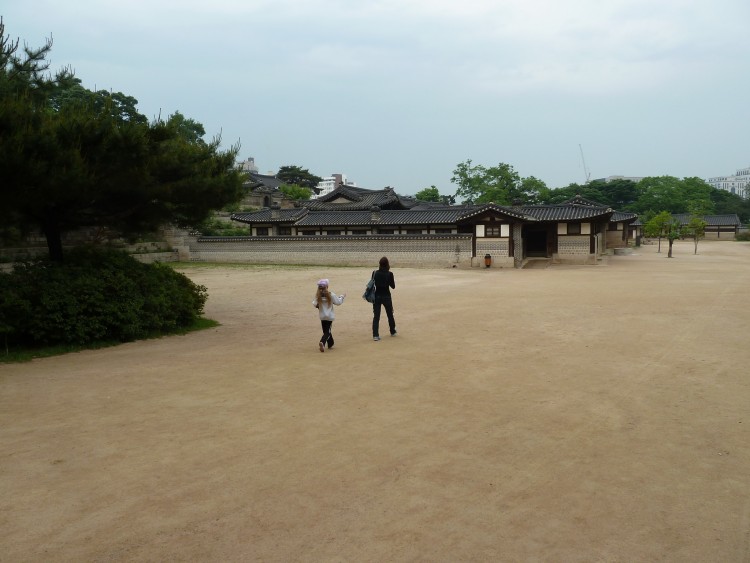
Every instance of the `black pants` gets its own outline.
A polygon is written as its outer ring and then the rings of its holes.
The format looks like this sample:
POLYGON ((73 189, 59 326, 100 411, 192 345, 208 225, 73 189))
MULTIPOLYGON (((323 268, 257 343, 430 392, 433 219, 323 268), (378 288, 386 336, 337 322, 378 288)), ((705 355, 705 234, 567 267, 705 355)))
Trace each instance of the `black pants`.
POLYGON ((323 334, 320 340, 320 342, 324 344, 327 342, 329 350, 334 346, 334 341, 331 330, 332 330, 332 321, 328 320, 321 320, 323 334))
POLYGON ((388 320, 390 334, 394 334, 396 331, 396 325, 394 317, 392 299, 390 296, 376 297, 373 303, 373 321, 372 325, 373 337, 379 336, 379 326, 381 311, 381 305, 385 309, 388 320))

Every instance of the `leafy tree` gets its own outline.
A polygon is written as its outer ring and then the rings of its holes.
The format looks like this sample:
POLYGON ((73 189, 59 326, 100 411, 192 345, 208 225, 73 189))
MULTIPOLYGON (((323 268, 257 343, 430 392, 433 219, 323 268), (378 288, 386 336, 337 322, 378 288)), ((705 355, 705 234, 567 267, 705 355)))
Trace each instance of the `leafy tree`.
POLYGON ((51 39, 40 49, 19 48, 19 42, 9 40, 1 27, 0 32, 0 144, 0 197, 5 204, 0 218, 19 229, 30 226, 38 227, 45 234, 51 259, 59 262, 63 259, 62 236, 64 232, 84 226, 106 227, 122 234, 150 231, 165 223, 189 226, 200 222, 214 210, 241 198, 241 177, 233 166, 238 147, 222 152, 219 137, 207 143, 190 135, 203 127, 177 113, 165 121, 157 120, 150 124, 134 110, 136 101, 122 93, 86 92, 68 68, 52 76, 45 74, 49 66, 46 60, 52 46, 51 39))
POLYGON ((283 184, 278 189, 288 197, 292 199, 299 200, 309 200, 312 195, 312 190, 308 188, 297 185, 291 185, 283 184))
POLYGON ((303 169, 298 166, 289 165, 281 167, 276 175, 276 177, 288 185, 295 185, 311 189, 316 188, 318 184, 322 181, 322 178, 311 173, 307 169, 303 169))
POLYGON ((680 183, 677 178, 669 176, 664 176, 660 177, 649 177, 642 179, 639 183, 642 190, 641 196, 635 204, 633 209, 637 213, 642 213, 650 210, 654 211, 659 210, 666 211, 670 213, 678 213, 685 212, 682 195, 680 192, 680 183))
POLYGON ((673 258, 673 242, 684 235, 684 232, 682 226, 676 218, 672 218, 665 227, 665 236, 668 240, 669 245, 668 254, 668 258, 673 258))
POLYGON ((672 216, 668 211, 664 211, 652 216, 649 220, 644 223, 644 234, 648 237, 658 237, 658 245, 657 252, 660 252, 661 237, 664 237, 669 225, 672 220, 672 216))
POLYGON ((481 165, 473 165, 470 159, 457 165, 453 172, 451 182, 457 184, 456 198, 460 198, 469 203, 487 203, 492 202, 502 205, 511 205, 517 201, 524 203, 537 203, 540 194, 546 187, 542 181, 532 177, 522 179, 512 166, 501 162, 496 166, 487 168, 481 165))
POLYGON ((713 204, 709 201, 700 201, 691 204, 690 209, 691 216, 687 224, 683 226, 683 234, 692 238, 694 242, 694 254, 697 254, 698 243, 705 235, 705 229, 708 223, 704 220, 704 216, 709 213, 707 210, 712 208, 713 204))
POLYGON ((701 216, 693 215, 683 229, 685 234, 694 239, 694 254, 697 254, 698 243, 705 235, 705 230, 707 223, 701 216))
POLYGON ((667 238, 669 244, 668 257, 672 258, 673 244, 674 241, 684 235, 684 231, 679 221, 675 218, 667 211, 662 211, 656 215, 644 225, 644 231, 646 235, 651 237, 655 236, 659 236, 659 243, 658 252, 660 252, 660 242, 662 237, 667 238))
POLYGON ((660 177, 648 177, 641 180, 638 185, 640 196, 631 206, 629 210, 639 213, 643 213, 649 210, 665 210, 671 213, 688 213, 691 205, 699 202, 707 207, 707 213, 713 213, 713 206, 711 202, 711 196, 712 188, 704 181, 698 178, 688 178, 680 179, 670 176, 662 176, 660 177))
POLYGON ((533 176, 528 176, 530 177, 521 178, 520 189, 518 192, 512 194, 514 198, 529 203, 535 203, 539 201, 540 194, 546 190, 547 188, 546 184, 541 180, 533 176))
POLYGON ((608 182, 601 182, 600 188, 602 195, 601 201, 615 209, 623 211, 629 211, 642 194, 639 188, 639 184, 631 180, 619 179, 608 182))
POLYGON ((441 202, 441 195, 439 192, 438 188, 433 185, 431 187, 423 189, 416 193, 415 198, 422 201, 437 202, 441 202))
POLYGON ((698 205, 702 208, 702 214, 712 214, 714 211, 714 206, 711 200, 710 195, 713 188, 701 178, 693 177, 685 177, 680 182, 681 188, 685 205, 683 212, 690 212, 691 207, 698 205))

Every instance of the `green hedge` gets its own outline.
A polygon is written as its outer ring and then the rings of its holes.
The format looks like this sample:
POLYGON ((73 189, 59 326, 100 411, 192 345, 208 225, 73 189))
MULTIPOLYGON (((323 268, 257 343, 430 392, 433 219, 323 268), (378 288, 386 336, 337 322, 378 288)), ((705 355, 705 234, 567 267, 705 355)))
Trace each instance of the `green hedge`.
POLYGON ((0 335, 5 335, 9 345, 86 344, 103 341, 129 341, 190 326, 200 317, 207 298, 207 288, 194 283, 185 276, 162 264, 144 264, 120 251, 83 248, 68 252, 62 265, 43 260, 18 264, 12 272, 0 274, 0 335))

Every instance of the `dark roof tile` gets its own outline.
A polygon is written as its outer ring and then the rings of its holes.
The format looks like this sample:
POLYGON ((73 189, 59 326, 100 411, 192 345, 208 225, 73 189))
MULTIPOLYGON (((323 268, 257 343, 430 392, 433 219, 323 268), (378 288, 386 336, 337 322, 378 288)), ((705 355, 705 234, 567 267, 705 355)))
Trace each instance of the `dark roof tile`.
POLYGON ((246 223, 284 222, 295 222, 309 212, 306 208, 278 209, 265 208, 256 212, 238 213, 232 214, 230 218, 236 221, 246 223))
MULTIPOLYGON (((741 222, 737 214, 722 214, 718 215, 703 215, 702 218, 706 222, 708 226, 740 226, 741 222)), ((685 225, 689 223, 692 215, 688 213, 682 214, 672 214, 672 216, 679 221, 681 225, 685 225)))

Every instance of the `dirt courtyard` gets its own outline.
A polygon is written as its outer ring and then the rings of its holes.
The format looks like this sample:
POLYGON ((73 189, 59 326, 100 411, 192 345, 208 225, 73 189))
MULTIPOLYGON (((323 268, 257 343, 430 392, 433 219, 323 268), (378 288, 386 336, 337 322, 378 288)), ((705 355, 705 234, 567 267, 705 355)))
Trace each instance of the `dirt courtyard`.
POLYGON ((649 244, 626 256, 609 256, 598 266, 554 266, 544 269, 411 269, 390 256, 397 287, 393 294, 399 336, 390 338, 383 314, 380 343, 371 340, 371 307, 360 297, 372 268, 185 267, 184 273, 210 290, 205 314, 222 325, 206 331, 0 367, 0 561, 267 561, 653 561, 750 562, 750 243, 701 242, 696 256, 690 242, 677 242, 673 260, 649 244), (330 277, 332 291, 349 294, 334 323, 335 348, 319 353, 320 324, 311 303, 317 278, 330 277))

